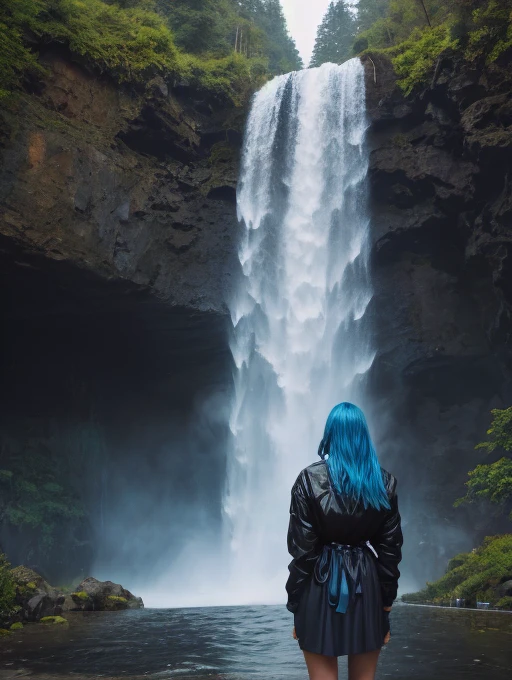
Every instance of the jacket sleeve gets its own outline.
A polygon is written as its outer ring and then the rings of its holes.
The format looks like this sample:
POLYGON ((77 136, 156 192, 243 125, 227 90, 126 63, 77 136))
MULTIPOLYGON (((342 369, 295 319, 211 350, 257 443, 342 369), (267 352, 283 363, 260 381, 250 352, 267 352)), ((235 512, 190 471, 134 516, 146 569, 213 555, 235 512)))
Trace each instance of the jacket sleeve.
POLYGON ((313 572, 320 549, 320 542, 315 531, 311 509, 308 499, 303 472, 297 480, 292 490, 290 512, 290 519, 288 533, 288 550, 293 558, 288 567, 290 574, 286 586, 288 597, 287 610, 296 613, 303 589, 307 581, 313 572))
POLYGON ((398 501, 396 493, 396 479, 392 478, 387 486, 391 489, 389 493, 390 509, 386 513, 385 518, 375 535, 370 541, 377 554, 377 569, 381 587, 383 606, 390 607, 396 598, 400 573, 398 566, 402 558, 401 549, 403 542, 401 526, 401 520, 398 508, 398 501))

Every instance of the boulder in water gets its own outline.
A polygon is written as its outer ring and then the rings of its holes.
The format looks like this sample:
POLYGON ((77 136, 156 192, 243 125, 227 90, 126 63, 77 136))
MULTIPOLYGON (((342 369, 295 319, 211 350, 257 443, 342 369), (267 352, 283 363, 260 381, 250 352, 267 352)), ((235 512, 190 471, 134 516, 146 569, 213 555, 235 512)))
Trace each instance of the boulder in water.
POLYGON ((49 585, 47 581, 35 571, 23 566, 19 566, 12 570, 12 575, 16 585, 16 603, 19 607, 19 611, 15 618, 24 621, 40 621, 54 617, 59 618, 62 613, 69 611, 99 611, 106 610, 111 611, 143 608, 143 601, 118 584, 108 581, 102 582, 92 577, 85 578, 78 586, 75 592, 69 594, 49 585))
POLYGON ((51 616, 60 613, 60 604, 63 597, 62 593, 48 584, 43 577, 33 570, 24 566, 19 566, 11 570, 11 573, 16 586, 16 603, 20 608, 17 618, 28 621, 39 621, 42 617, 51 616))
POLYGON ((124 588, 119 584, 114 583, 110 581, 100 581, 92 577, 88 577, 81 582, 74 593, 70 594, 77 608, 85 611, 96 610, 111 610, 134 609, 144 608, 143 602, 140 597, 136 597, 129 591, 124 588))

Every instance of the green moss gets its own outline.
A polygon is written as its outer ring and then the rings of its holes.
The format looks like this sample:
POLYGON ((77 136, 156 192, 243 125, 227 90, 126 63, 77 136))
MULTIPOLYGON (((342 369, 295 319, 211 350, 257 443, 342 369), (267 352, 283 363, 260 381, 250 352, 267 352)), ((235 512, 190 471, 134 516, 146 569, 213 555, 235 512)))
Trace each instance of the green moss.
POLYGON ((11 635, 11 631, 3 628, 0 628, 0 637, 5 636, 11 635))
POLYGON ((71 595, 72 598, 77 599, 84 601, 89 599, 89 595, 84 591, 79 591, 77 592, 72 592, 71 595))
POLYGON ((37 588, 37 587, 36 583, 32 582, 28 582, 26 585, 26 588, 33 590, 37 588))
POLYGON ((109 595, 107 598, 110 602, 121 603, 123 604, 128 602, 129 601, 125 598, 120 596, 109 595))
POLYGON ((10 630, 13 631, 20 630, 24 628, 23 623, 19 622, 15 622, 10 626, 10 630))
MULTIPOLYGON (((402 598, 405 602, 416 603, 449 604, 455 598, 465 598, 467 606, 476 606, 477 601, 489 601, 493 607, 507 598, 499 598, 497 594, 499 584, 512 578, 512 534, 505 534, 486 538, 481 546, 471 552, 458 555, 449 562, 446 574, 434 583, 427 583, 426 588, 416 593, 406 594, 402 598)), ((504 608, 502 603, 500 607, 504 608)))
POLYGON ((0 553, 0 622, 3 621, 8 620, 11 615, 16 612, 20 607, 16 604, 16 585, 10 564, 2 553, 0 553))
POLYGON ((187 82, 196 87, 213 93, 238 105, 246 101, 247 95, 268 77, 268 58, 246 56, 234 53, 218 58, 206 55, 198 56, 180 52, 175 45, 172 32, 165 18, 143 6, 122 6, 97 0, 5 0, 0 11, 0 31, 7 42, 0 58, 0 81, 3 95, 19 86, 24 77, 31 74, 42 75, 44 70, 38 62, 37 55, 26 46, 24 36, 29 30, 44 46, 53 42, 66 45, 74 55, 101 72, 106 72, 119 82, 145 83, 152 77, 159 74, 177 81, 187 82))
POLYGON ((467 59, 472 60, 482 57, 486 58, 487 63, 491 63, 507 50, 512 48, 512 9, 501 0, 490 0, 487 4, 474 10, 472 14, 472 30, 468 34, 468 42, 465 53, 467 59))
POLYGON ((512 596, 507 596, 502 598, 495 603, 495 607, 499 609, 510 610, 512 610, 512 596))
POLYGON ((450 24, 446 23, 432 29, 415 29, 412 33, 410 38, 389 50, 393 65, 398 77, 398 83, 406 94, 410 94, 416 85, 426 83, 434 74, 436 65, 441 55, 449 50, 455 50, 459 42, 451 37, 450 24))
POLYGON ((66 624, 69 622, 64 617, 60 616, 47 616, 40 619, 40 623, 47 624, 66 624))

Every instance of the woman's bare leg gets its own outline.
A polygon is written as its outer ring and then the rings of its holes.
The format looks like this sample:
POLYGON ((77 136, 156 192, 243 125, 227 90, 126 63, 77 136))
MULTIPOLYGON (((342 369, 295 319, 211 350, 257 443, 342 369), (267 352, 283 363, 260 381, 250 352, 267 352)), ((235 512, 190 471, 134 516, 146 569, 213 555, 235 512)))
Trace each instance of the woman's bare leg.
POLYGON ((310 679, 311 680, 338 680, 338 668, 337 657, 331 656, 326 656, 305 651, 303 651, 310 679))
POLYGON ((374 680, 375 676, 380 649, 365 653, 348 655, 349 680, 374 680))

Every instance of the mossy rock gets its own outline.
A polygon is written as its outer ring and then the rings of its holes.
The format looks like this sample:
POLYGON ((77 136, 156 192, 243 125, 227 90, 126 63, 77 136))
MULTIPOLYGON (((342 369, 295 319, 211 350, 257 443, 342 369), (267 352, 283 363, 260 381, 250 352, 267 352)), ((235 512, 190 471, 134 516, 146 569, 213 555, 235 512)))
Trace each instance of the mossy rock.
POLYGON ((79 601, 84 602, 90 599, 89 594, 84 591, 79 591, 77 592, 72 592, 71 595, 72 598, 79 601))
POLYGON ((47 624, 66 624, 69 622, 64 617, 60 616, 47 616, 40 619, 40 623, 47 624))
POLYGON ((11 635, 11 631, 7 629, 1 628, 0 629, 0 637, 7 636, 11 635))
POLYGON ((120 596, 110 595, 105 598, 104 606, 105 610, 120 610, 128 608, 128 599, 120 596))
POLYGON ((24 626, 23 627, 23 623, 19 622, 14 622, 10 627, 10 629, 11 631, 22 630, 24 626))

